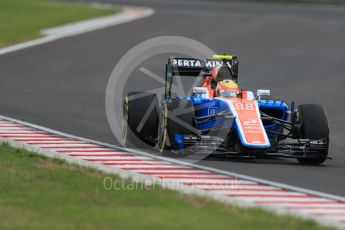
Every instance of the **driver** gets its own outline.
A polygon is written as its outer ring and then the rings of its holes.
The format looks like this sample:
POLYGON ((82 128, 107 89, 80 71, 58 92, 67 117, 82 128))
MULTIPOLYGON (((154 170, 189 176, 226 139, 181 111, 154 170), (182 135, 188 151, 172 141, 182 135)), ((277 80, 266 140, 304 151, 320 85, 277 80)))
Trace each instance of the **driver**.
POLYGON ((240 91, 238 85, 232 80, 226 79, 228 80, 223 80, 218 82, 217 86, 215 91, 216 97, 237 97, 240 91))

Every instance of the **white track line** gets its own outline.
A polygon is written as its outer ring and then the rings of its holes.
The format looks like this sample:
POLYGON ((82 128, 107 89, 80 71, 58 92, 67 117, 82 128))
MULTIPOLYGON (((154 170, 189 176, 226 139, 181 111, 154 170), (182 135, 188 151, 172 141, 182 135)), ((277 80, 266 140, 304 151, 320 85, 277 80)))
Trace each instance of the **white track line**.
MULTIPOLYGON (((123 166, 140 165, 150 165, 154 166, 158 165, 162 165, 162 163, 161 162, 151 161, 132 161, 127 161, 129 160, 123 161, 97 161, 99 160, 95 161, 94 162, 103 164, 111 166, 111 165, 114 166, 120 167, 123 166)), ((169 165, 169 163, 164 163, 165 165, 169 165)))
POLYGON ((103 157, 87 157, 79 156, 75 156, 73 157, 85 160, 102 160, 106 159, 119 160, 117 159, 122 160, 120 159, 125 160, 123 159, 128 160, 135 159, 135 160, 139 159, 144 160, 152 160, 152 158, 145 157, 131 156, 109 156, 105 158, 103 157))
POLYGON ((108 148, 98 148, 100 147, 94 148, 96 147, 90 148, 86 148, 82 146, 81 146, 77 148, 76 147, 72 148, 61 148, 51 147, 53 148, 47 147, 48 148, 54 150, 58 152, 91 152, 89 153, 96 152, 113 152, 113 150, 108 148))
POLYGON ((307 202, 305 201, 312 202, 328 202, 329 200, 321 198, 317 198, 301 197, 288 197, 290 196, 282 197, 268 197, 262 196, 256 195, 258 196, 235 196, 238 198, 243 198, 248 200, 250 201, 259 202, 307 202))
POLYGON ((306 209, 301 212, 303 212, 311 214, 331 214, 335 213, 340 214, 344 214, 345 217, 345 209, 331 210, 325 210, 321 208, 314 209, 310 208, 311 209, 306 209))
MULTIPOLYGON (((57 27, 42 30, 42 34, 46 36, 45 37, 15 45, 7 47, 0 49, 0 55, 8 54, 9 53, 36 46, 51 42, 60 39, 96 30, 128 22, 142 18, 147 17, 153 14, 154 10, 150 8, 138 7, 123 7, 122 12, 114 15, 102 17, 81 21, 76 23, 72 23, 57 27)), ((0 125, 1 128, 1 122, 0 125)))
MULTIPOLYGON (((212 174, 210 172, 196 171, 186 170, 180 169, 176 170, 176 169, 171 170, 167 169, 163 170, 158 170, 147 168, 149 169, 134 169, 135 171, 148 175, 154 175, 158 177, 160 176, 169 175, 179 175, 183 176, 196 175, 208 175, 212 174)), ((128 170, 128 168, 132 168, 132 165, 129 165, 124 167, 122 166, 117 166, 120 167, 122 169, 128 170)), ((158 165, 151 165, 151 167, 155 167, 158 165)), ((145 165, 143 166, 147 166, 149 165, 145 165)))
POLYGON ((269 196, 273 195, 280 196, 286 195, 287 196, 293 195, 294 196, 305 196, 305 194, 296 192, 284 191, 258 191, 254 190, 250 191, 241 191, 231 190, 227 191, 221 190, 214 191, 216 192, 225 195, 253 195, 253 196, 257 195, 257 196, 261 195, 265 195, 269 196))
POLYGON ((0 115, 0 124, 4 126, 8 125, 22 127, 22 129, 16 129, 9 135, 5 132, 0 134, 0 139, 16 147, 23 147, 31 151, 36 151, 40 154, 52 157, 58 157, 77 164, 89 166, 108 172, 115 173, 125 178, 131 177, 134 181, 143 182, 160 183, 162 186, 188 193, 193 193, 214 198, 220 201, 236 204, 242 206, 259 206, 279 214, 287 213, 306 218, 310 218, 320 223, 345 229, 345 198, 303 189, 237 174, 188 163, 158 156, 144 152, 124 148, 94 141, 70 135, 6 117, 0 115), (26 136, 21 132, 30 128, 32 133, 26 136))
POLYGON ((43 148, 48 147, 46 148, 63 149, 70 149, 82 148, 86 149, 98 147, 97 145, 90 144, 84 143, 86 144, 80 143, 64 143, 58 144, 54 143, 46 144, 42 143, 44 144, 33 144, 36 146, 43 148))
POLYGON ((60 140, 49 141, 43 140, 38 140, 34 141, 21 141, 27 143, 27 144, 31 144, 36 146, 37 145, 43 145, 47 144, 45 145, 52 144, 50 145, 61 144, 84 144, 87 142, 81 141, 76 141, 60 140))
POLYGON ((194 187, 200 188, 200 189, 212 191, 213 190, 218 192, 227 191, 283 191, 281 190, 283 189, 270 186, 254 185, 244 185, 238 184, 237 186, 233 186, 232 184, 215 184, 211 185, 205 185, 207 186, 199 185, 194 185, 194 187))
MULTIPOLYGON (((193 168, 183 166, 179 166, 170 164, 170 165, 163 164, 160 166, 154 166, 154 167, 157 170, 162 170, 169 169, 174 170, 172 169, 181 170, 191 170, 195 171, 195 169, 193 168)), ((141 169, 142 170, 149 169, 153 169, 153 167, 153 166, 131 166, 127 167, 127 170, 137 170, 141 169)))
POLYGON ((20 134, 30 134, 37 133, 41 133, 42 134, 47 132, 41 131, 37 131, 33 132, 32 130, 21 130, 19 133, 18 130, 1 130, 0 128, 0 134, 2 135, 6 135, 15 133, 20 134))
MULTIPOLYGON (((123 152, 119 152, 113 151, 115 152, 105 152, 95 153, 77 152, 73 152, 65 153, 68 155, 82 158, 87 160, 102 161, 113 161, 113 159, 107 157, 124 156, 129 157, 133 157, 134 155, 127 153, 123 152), (99 158, 102 157, 104 158, 99 158)), ((141 160, 138 158, 136 158, 136 160, 141 160)), ((117 158, 116 160, 118 160, 117 158)))

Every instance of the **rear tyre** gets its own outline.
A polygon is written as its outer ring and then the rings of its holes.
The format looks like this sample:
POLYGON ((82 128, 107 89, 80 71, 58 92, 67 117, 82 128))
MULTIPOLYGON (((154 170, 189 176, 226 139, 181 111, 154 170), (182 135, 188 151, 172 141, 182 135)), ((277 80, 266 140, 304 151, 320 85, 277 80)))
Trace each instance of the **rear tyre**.
POLYGON ((156 144, 158 125, 159 122, 158 105, 157 95, 143 92, 133 92, 128 94, 124 99, 123 104, 124 121, 123 128, 123 142, 124 146, 129 147, 147 147, 147 145, 152 147, 156 144))
POLYGON ((314 165, 321 164, 327 159, 329 143, 329 132, 328 121, 326 113, 322 105, 316 104, 303 104, 298 107, 297 112, 297 121, 301 123, 300 134, 300 138, 305 139, 325 139, 327 147, 323 152, 319 152, 319 156, 314 157, 300 158, 298 159, 299 163, 303 164, 314 165))
POLYGON ((158 147, 160 152, 165 155, 174 157, 179 156, 187 156, 190 152, 187 148, 180 149, 178 141, 176 143, 175 134, 179 134, 186 135, 192 134, 195 129, 193 125, 194 123, 194 108, 191 102, 183 99, 177 98, 173 98, 163 104, 162 112, 160 120, 158 140, 158 147))

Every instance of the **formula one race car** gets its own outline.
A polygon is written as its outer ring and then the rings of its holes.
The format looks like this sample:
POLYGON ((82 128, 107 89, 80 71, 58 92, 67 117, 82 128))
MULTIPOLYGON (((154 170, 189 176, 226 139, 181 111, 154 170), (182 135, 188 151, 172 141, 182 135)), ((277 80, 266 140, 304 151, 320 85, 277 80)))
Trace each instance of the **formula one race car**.
POLYGON ((123 109, 124 113, 124 143, 128 146, 136 139, 152 146, 158 146, 160 152, 181 155, 192 154, 207 150, 213 154, 259 157, 281 157, 296 158, 301 164, 321 164, 327 159, 329 143, 329 134, 328 121, 323 106, 316 104, 302 104, 295 109, 293 101, 290 107, 283 101, 270 99, 270 90, 257 90, 257 97, 251 92, 238 87, 238 60, 236 56, 214 55, 213 59, 169 58, 166 68, 165 85, 165 94, 161 103, 158 102, 158 96, 152 93, 140 92, 129 93, 124 99, 123 109), (181 76, 192 77, 201 77, 203 82, 197 87, 193 87, 190 95, 172 96, 173 79, 181 76))

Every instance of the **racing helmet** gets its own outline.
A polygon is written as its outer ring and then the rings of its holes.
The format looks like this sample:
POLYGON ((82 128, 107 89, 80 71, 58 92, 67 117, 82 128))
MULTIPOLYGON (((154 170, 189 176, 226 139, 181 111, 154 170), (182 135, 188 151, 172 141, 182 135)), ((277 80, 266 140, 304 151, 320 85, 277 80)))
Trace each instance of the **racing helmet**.
POLYGON ((223 80, 218 82, 217 84, 216 91, 215 89, 216 96, 221 97, 237 97, 237 96, 239 92, 239 88, 237 84, 232 80, 226 79, 228 80, 223 80))

